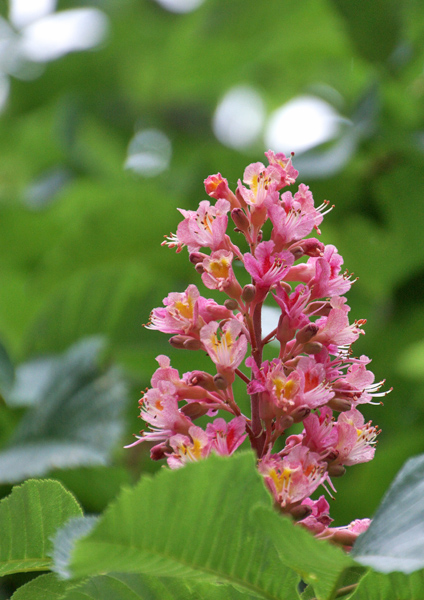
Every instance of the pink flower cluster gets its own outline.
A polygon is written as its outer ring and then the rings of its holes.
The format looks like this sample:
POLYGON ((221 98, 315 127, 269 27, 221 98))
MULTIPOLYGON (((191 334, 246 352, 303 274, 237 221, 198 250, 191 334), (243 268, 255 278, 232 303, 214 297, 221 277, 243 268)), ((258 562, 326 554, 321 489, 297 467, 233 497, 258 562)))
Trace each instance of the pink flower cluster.
POLYGON ((334 489, 333 478, 343 475, 347 466, 373 459, 378 428, 363 419, 359 405, 372 402, 383 382, 375 383, 367 356, 353 357, 351 346, 363 332, 364 320, 349 322, 349 307, 344 296, 354 282, 348 273, 342 270, 343 260, 334 245, 325 245, 310 234, 318 234, 324 216, 330 209, 327 202, 316 208, 309 187, 301 183, 296 192, 279 190, 294 183, 298 173, 285 155, 267 151, 268 166, 258 162, 247 167, 234 192, 229 189, 227 180, 218 173, 205 179, 206 192, 216 203, 203 200, 196 211, 179 209, 183 218, 177 229, 164 243, 178 252, 187 247, 190 260, 207 288, 218 290, 227 296, 222 305, 202 296, 194 284, 181 293, 171 293, 163 302, 163 306, 152 311, 148 327, 171 335, 170 342, 176 348, 206 352, 214 364, 214 374, 196 370, 180 375, 166 356, 158 356, 159 367, 153 375, 150 387, 140 401, 142 417, 148 426, 132 445, 145 441, 155 442, 150 453, 154 460, 165 459, 171 468, 178 468, 189 462, 201 460, 211 454, 230 455, 248 438, 258 458, 258 468, 279 509, 319 536, 328 537, 348 548, 368 524, 368 520, 356 521, 343 528, 330 528, 329 504, 323 495, 314 501, 311 497, 321 485, 331 496, 328 488, 334 489), (272 332, 264 336, 262 332, 262 309, 265 301, 273 302, 278 309, 278 319, 272 332), (250 400, 250 414, 243 414, 232 390, 236 377, 244 381, 250 400), (247 272, 250 282, 242 286, 233 267, 236 263, 247 272), (227 233, 230 218, 240 239, 239 247, 227 233), (270 344, 276 349, 273 360, 263 360, 264 348, 270 344), (272 224, 269 239, 263 240, 263 227, 268 220, 272 224), (204 415, 211 419, 204 429, 193 423, 204 415), (300 423, 304 426, 302 433, 289 435, 291 426, 300 423), (228 416, 215 418, 219 410, 228 416))

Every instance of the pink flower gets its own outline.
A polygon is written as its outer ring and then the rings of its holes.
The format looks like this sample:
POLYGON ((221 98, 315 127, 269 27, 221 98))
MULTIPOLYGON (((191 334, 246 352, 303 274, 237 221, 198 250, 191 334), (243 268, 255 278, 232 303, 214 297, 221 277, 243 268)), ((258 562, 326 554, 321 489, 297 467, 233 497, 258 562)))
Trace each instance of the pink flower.
MULTIPOLYGON (((273 226, 271 237, 275 244, 277 250, 281 250, 300 240, 311 233, 315 222, 314 215, 306 213, 293 209, 286 209, 284 202, 267 203, 268 214, 273 226)), ((287 195, 292 197, 290 192, 287 192, 281 196, 283 198, 287 195)))
POLYGON ((226 321, 222 327, 218 331, 219 325, 217 322, 212 322, 202 328, 200 332, 200 338, 204 346, 206 351, 219 370, 233 370, 237 368, 243 360, 247 350, 247 341, 246 337, 242 332, 243 327, 240 321, 233 318, 226 321))
POLYGON ((154 308, 151 314, 147 329, 156 329, 164 333, 182 335, 191 335, 197 337, 201 328, 206 324, 215 319, 227 318, 232 316, 232 312, 212 300, 201 297, 196 285, 189 285, 185 292, 181 293, 172 292, 162 301, 166 308, 154 308))
POLYGON ((313 451, 317 452, 331 464, 349 466, 369 461, 373 458, 375 451, 374 447, 379 430, 369 422, 365 424, 363 415, 355 409, 340 414, 336 423, 332 417, 332 412, 329 408, 325 407, 320 410, 320 415, 310 414, 304 422, 303 444, 313 451))
POLYGON ((321 460, 318 454, 312 452, 307 448, 303 446, 295 446, 287 455, 283 456, 278 454, 268 455, 259 461, 259 470, 262 475, 276 502, 283 508, 288 507, 292 504, 303 500, 314 492, 319 485, 323 483, 326 477, 326 466, 321 460))
MULTIPOLYGON (((350 326, 347 314, 350 309, 345 303, 345 298, 333 297, 330 303, 332 307, 329 313, 328 317, 321 317, 315 324, 319 326, 319 330, 313 339, 314 342, 319 342, 329 347, 334 346, 338 347, 351 344, 358 339, 359 335, 364 332, 360 328, 362 322, 358 321, 350 326)), ((338 351, 331 349, 329 348, 332 353, 336 353, 338 351)))
POLYGON ((280 175, 280 179, 278 189, 294 183, 298 175, 298 171, 292 166, 292 162, 291 157, 287 158, 283 153, 279 153, 275 154, 273 151, 269 150, 265 154, 268 160, 269 164, 275 166, 279 169, 280 175))
POLYGON ((144 395, 141 401, 141 416, 144 421, 149 424, 151 431, 143 433, 133 445, 135 445, 143 441, 162 441, 167 440, 178 433, 186 434, 192 424, 191 420, 184 415, 178 408, 178 399, 174 395, 162 393, 158 388, 150 388, 144 395))
POLYGON ((231 203, 231 208, 235 208, 240 207, 240 204, 233 192, 229 188, 227 179, 223 178, 219 172, 218 174, 208 176, 204 181, 205 189, 207 194, 211 197, 217 199, 224 199, 231 203))
POLYGON ((253 207, 258 208, 262 206, 268 196, 277 190, 281 178, 280 169, 271 165, 266 168, 262 163, 258 162, 248 165, 244 172, 243 182, 248 185, 250 189, 244 187, 239 179, 238 184, 237 191, 243 199, 245 203, 253 207))
POLYGON ((275 247, 274 242, 270 241, 262 242, 257 246, 254 257, 251 253, 244 254, 244 264, 246 269, 254 280, 256 285, 268 289, 283 279, 294 261, 293 253, 286 251, 278 252, 274 252, 275 247))
POLYGON ((179 434, 170 438, 169 444, 173 451, 167 455, 167 461, 169 466, 173 469, 179 468, 190 462, 196 462, 207 457, 210 453, 211 443, 209 438, 205 431, 199 427, 192 425, 188 431, 188 435, 183 435, 179 434))
POLYGON ((187 246, 190 253, 199 251, 203 247, 207 247, 216 250, 227 247, 227 240, 225 234, 228 222, 228 218, 227 214, 230 209, 230 204, 227 200, 219 199, 215 206, 210 205, 209 201, 204 201, 200 202, 198 210, 193 211, 178 209, 185 218, 178 226, 176 235, 170 237, 166 243, 171 248, 176 246, 179 252, 183 246, 187 246))
POLYGON ((333 520, 329 515, 329 505, 324 496, 320 496, 320 498, 315 501, 308 498, 302 501, 301 505, 311 509, 311 513, 305 518, 298 523, 306 528, 314 534, 322 534, 329 526, 333 520))
POLYGON ((336 463, 348 466, 371 461, 374 456, 376 439, 379 432, 377 427, 371 425, 371 421, 365 424, 363 415, 356 408, 340 414, 336 426, 338 439, 334 448, 337 453, 336 463))
POLYGON ((232 267, 233 253, 225 250, 220 250, 212 253, 210 257, 206 257, 201 264, 203 269, 202 278, 204 285, 210 289, 217 289, 226 292, 230 297, 239 299, 243 290, 235 277, 232 267))
POLYGON ((279 320, 277 332, 277 339, 282 342, 286 342, 292 339, 296 330, 300 329, 309 324, 309 319, 304 313, 310 298, 310 291, 306 286, 300 285, 296 287, 295 291, 289 295, 284 287, 277 285, 275 294, 273 296, 280 307, 282 311, 279 320))
POLYGON ((352 281, 346 273, 340 275, 340 271, 343 260, 333 245, 326 245, 322 257, 312 257, 308 259, 307 263, 293 266, 287 276, 287 281, 302 281, 306 283, 311 290, 311 299, 335 296, 346 293, 352 285, 352 281))
POLYGON ((245 432, 246 426, 246 421, 244 417, 240 416, 233 419, 228 423, 222 418, 215 419, 212 423, 207 423, 206 432, 211 443, 211 449, 217 454, 223 456, 229 456, 241 445, 247 436, 245 432))

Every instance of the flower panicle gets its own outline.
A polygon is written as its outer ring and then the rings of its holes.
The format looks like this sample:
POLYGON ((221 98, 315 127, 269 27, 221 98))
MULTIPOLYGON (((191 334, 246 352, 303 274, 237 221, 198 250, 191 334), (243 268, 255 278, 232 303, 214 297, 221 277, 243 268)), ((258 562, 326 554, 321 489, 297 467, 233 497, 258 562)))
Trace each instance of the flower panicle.
POLYGON ((380 391, 385 381, 377 382, 368 367, 370 360, 367 356, 353 357, 352 345, 364 332, 365 319, 349 320, 350 308, 344 295, 356 280, 343 266, 343 259, 335 246, 323 243, 312 234, 319 235, 323 219, 334 207, 325 199, 317 208, 308 185, 300 184, 297 189, 281 190, 294 185, 298 174, 290 157, 269 150, 265 154, 269 165, 258 162, 249 165, 233 191, 220 173, 207 177, 203 183, 210 200, 201 201, 197 210, 179 209, 183 219, 163 244, 180 252, 187 246, 190 260, 206 288, 221 292, 225 297, 222 304, 203 296, 195 285, 189 285, 184 292, 171 292, 163 301, 163 306, 152 310, 147 328, 169 334, 172 347, 206 353, 212 363, 211 373, 195 370, 181 376, 165 356, 158 356, 159 367, 152 376, 151 386, 140 401, 141 416, 147 425, 131 446, 150 441, 152 460, 166 460, 170 468, 181 468, 188 462, 202 460, 211 454, 230 455, 247 439, 256 453, 259 470, 278 508, 319 537, 329 538, 347 548, 368 524, 368 520, 356 521, 344 528, 332 528, 328 502, 323 495, 314 501, 311 496, 321 487, 331 495, 335 479, 343 475, 347 467, 372 460, 379 428, 365 421, 360 410, 362 404, 382 404, 374 401, 392 390, 380 391), (262 334, 262 310, 265 300, 278 306, 279 316, 271 333, 262 334), (242 381, 250 398, 250 414, 243 414, 233 390, 236 378, 242 381), (275 344, 275 359, 263 360, 264 346, 275 344), (263 226, 268 221, 272 224, 269 239, 264 239, 263 226), (303 423, 302 433, 291 434, 290 429, 295 423, 303 423), (210 420, 203 429, 194 422, 202 416, 210 420), (235 227, 233 234, 228 233, 229 215, 235 227))

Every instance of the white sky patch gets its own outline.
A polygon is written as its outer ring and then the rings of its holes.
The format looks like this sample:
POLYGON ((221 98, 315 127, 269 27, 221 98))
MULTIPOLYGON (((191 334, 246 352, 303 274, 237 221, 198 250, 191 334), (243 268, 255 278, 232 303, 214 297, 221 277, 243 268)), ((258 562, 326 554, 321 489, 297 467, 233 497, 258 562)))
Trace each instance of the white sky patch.
POLYGON ((9 18, 12 24, 18 29, 20 29, 41 18, 45 17, 54 11, 56 7, 56 0, 9 0, 9 18))
POLYGON ((291 152, 302 153, 337 136, 340 130, 340 125, 343 120, 337 111, 328 102, 313 96, 299 96, 286 103, 271 114, 266 127, 265 138, 265 145, 278 152, 290 153, 291 152))
POLYGON ((249 147, 258 139, 262 132, 265 120, 265 107, 261 96, 254 88, 247 86, 236 86, 228 91, 217 106, 213 119, 213 130, 217 138, 225 145, 240 150, 249 147))
POLYGON ((9 78, 5 75, 0 73, 0 112, 2 112, 6 106, 9 95, 10 87, 10 83, 9 78))
POLYGON ((125 168, 145 177, 153 177, 158 175, 169 167, 172 153, 172 147, 171 142, 167 136, 162 131, 154 129, 147 129, 136 133, 129 145, 127 158, 124 165, 125 168))
POLYGON ((106 15, 98 9, 90 8, 81 8, 54 13, 38 20, 23 28, 20 49, 22 53, 26 58, 35 62, 44 62, 56 59, 70 52, 90 49, 101 43, 105 38, 108 28, 108 21, 106 15))
MULTIPOLYGON (((279 318, 281 314, 281 310, 275 307, 263 305, 262 310, 262 337, 264 337, 270 333, 274 329, 278 326, 279 318)), ((278 344, 278 340, 276 343, 278 344)))
POLYGON ((172 12, 179 13, 187 13, 192 11, 198 8, 206 0, 156 0, 159 5, 168 10, 172 12))

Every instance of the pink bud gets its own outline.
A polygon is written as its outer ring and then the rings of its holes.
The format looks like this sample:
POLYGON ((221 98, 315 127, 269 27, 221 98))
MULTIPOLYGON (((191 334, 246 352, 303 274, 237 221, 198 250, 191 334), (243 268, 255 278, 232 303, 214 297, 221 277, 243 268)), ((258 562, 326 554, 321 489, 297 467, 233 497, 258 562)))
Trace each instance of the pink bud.
POLYGON ((196 402, 192 402, 185 405, 181 408, 181 412, 186 416, 191 419, 196 419, 206 414, 210 408, 206 405, 201 403, 196 402))
POLYGON ((321 351, 323 347, 321 343, 317 342, 308 342, 308 343, 304 345, 303 350, 308 354, 319 354, 321 351))
POLYGON ((231 298, 228 299, 224 301, 224 305, 227 309, 232 311, 238 308, 238 304, 237 301, 231 298))
POLYGON ((342 465, 334 464, 336 465, 329 465, 328 470, 328 474, 332 477, 340 477, 344 475, 346 471, 345 467, 342 465))
POLYGON ((294 520, 297 521, 301 520, 309 516, 312 512, 312 507, 305 505, 299 505, 292 508, 290 509, 290 513, 294 520))
POLYGON ((299 343, 304 344, 310 341, 317 333, 319 329, 319 327, 313 323, 309 323, 309 324, 304 326, 303 328, 298 331, 296 335, 296 339, 299 343))
POLYGON ((202 344, 201 341, 194 338, 189 338, 183 343, 183 347, 186 349, 191 350, 198 350, 202 348, 202 344))
POLYGON ((213 379, 215 385, 218 390, 224 390, 228 387, 229 383, 226 380, 223 375, 219 374, 217 374, 213 379))
POLYGON ((231 211, 231 216, 234 223, 239 230, 243 232, 247 232, 250 226, 249 220, 244 211, 240 208, 236 208, 231 211))
POLYGON ((345 412, 351 410, 352 406, 352 402, 344 398, 333 397, 327 404, 330 408, 336 411, 341 412, 345 412))
POLYGON ((248 284, 246 285, 245 285, 242 291, 241 298, 246 302, 251 302, 254 298, 256 293, 256 289, 254 285, 252 284, 248 284))

